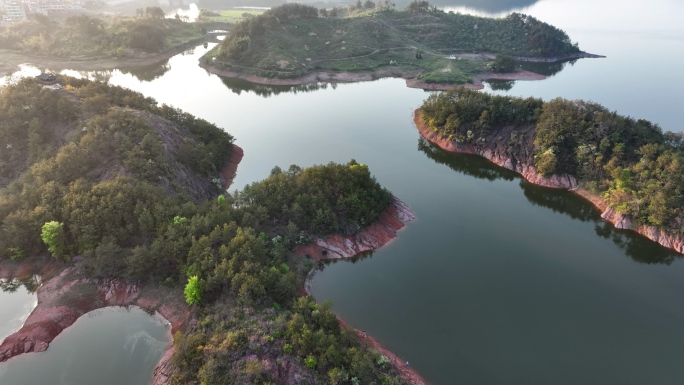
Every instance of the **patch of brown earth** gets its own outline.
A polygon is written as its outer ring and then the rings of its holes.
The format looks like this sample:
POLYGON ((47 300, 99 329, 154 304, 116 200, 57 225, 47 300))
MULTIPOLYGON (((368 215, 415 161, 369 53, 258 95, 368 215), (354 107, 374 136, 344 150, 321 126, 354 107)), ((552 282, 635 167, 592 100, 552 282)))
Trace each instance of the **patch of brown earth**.
POLYGON ((414 122, 420 133, 425 139, 445 150, 458 153, 466 153, 479 155, 500 166, 519 173, 529 182, 540 186, 570 190, 588 200, 602 212, 601 217, 619 229, 632 230, 663 246, 684 254, 684 234, 672 233, 661 230, 653 226, 638 225, 629 215, 618 212, 600 197, 584 189, 578 187, 578 181, 571 175, 553 175, 549 177, 545 177, 538 173, 533 165, 512 158, 506 154, 506 148, 491 148, 475 146, 469 144, 457 143, 446 138, 435 132, 423 123, 419 108, 414 115, 414 122))

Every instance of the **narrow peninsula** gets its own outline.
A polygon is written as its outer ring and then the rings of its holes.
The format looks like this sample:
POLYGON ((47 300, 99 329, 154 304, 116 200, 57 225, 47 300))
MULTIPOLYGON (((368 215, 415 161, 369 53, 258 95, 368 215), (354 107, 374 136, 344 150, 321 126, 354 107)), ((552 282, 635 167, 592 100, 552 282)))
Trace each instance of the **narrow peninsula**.
POLYGON ((514 13, 504 18, 488 18, 443 12, 424 1, 415 1, 403 10, 395 10, 391 5, 377 6, 370 0, 366 4, 328 10, 294 3, 273 8, 258 16, 241 22, 231 30, 225 40, 202 58, 200 65, 212 73, 228 77, 242 78, 256 83, 280 85, 293 85, 323 82, 350 82, 389 77, 405 78, 410 87, 438 89, 459 84, 467 84, 476 89, 484 79, 526 80, 543 79, 543 76, 519 69, 515 60, 549 62, 599 56, 582 52, 564 31, 529 16, 514 13))
POLYGON ((327 250, 333 251, 334 240, 357 240, 355 246, 344 250, 343 258, 384 245, 414 216, 410 209, 375 180, 367 166, 353 160, 303 168, 292 164, 286 170, 276 166, 265 179, 229 194, 224 192, 235 175, 243 153, 230 134, 208 122, 126 89, 88 80, 59 76, 54 85, 43 85, 33 79, 16 80, 0 90, 0 142, 7 145, 0 154, 0 278, 18 278, 40 273, 43 284, 38 290, 38 304, 21 329, 0 344, 0 362, 24 353, 44 351, 58 334, 86 312, 106 306, 136 306, 159 313, 170 321, 175 339, 154 371, 154 384, 222 383, 228 377, 241 384, 304 383, 341 383, 423 384, 418 374, 402 366, 401 360, 375 343, 367 345, 357 331, 339 322, 328 301, 319 305, 305 292, 304 283, 316 260, 296 251, 328 239, 327 250))
POLYGON ((498 165, 517 172, 530 182, 541 186, 571 190, 591 201, 602 212, 601 216, 618 228, 633 230, 666 247, 684 254, 684 234, 681 229, 684 218, 684 133, 662 132, 659 126, 645 120, 622 116, 595 103, 578 100, 571 101, 558 98, 548 102, 535 98, 523 98, 491 95, 462 88, 458 88, 448 92, 431 95, 415 113, 414 121, 423 138, 448 151, 480 155, 498 165))

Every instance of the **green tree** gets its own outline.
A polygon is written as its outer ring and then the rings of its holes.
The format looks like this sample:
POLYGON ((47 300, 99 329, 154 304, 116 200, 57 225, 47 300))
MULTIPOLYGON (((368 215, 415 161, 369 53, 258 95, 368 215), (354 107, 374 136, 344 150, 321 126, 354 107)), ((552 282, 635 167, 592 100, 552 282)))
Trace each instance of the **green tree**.
POLYGON ((63 223, 60 223, 56 221, 53 221, 43 224, 41 236, 45 244, 48 245, 48 250, 52 253, 54 257, 59 257, 64 255, 66 251, 66 245, 63 227, 63 223))
POLYGON ((495 60, 490 64, 490 67, 494 72, 503 73, 515 72, 515 60, 509 55, 501 54, 496 56, 495 60))
POLYGON ((193 276, 188 279, 188 283, 185 287, 184 292, 186 298, 186 302, 191 305, 195 304, 199 304, 201 300, 201 283, 197 276, 193 276))

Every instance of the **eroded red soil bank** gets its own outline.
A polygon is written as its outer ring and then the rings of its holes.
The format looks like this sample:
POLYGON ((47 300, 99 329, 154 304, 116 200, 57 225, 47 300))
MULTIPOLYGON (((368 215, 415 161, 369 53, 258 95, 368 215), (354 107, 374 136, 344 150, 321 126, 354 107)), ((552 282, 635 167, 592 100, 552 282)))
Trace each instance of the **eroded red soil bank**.
POLYGON ((312 244, 296 246, 295 253, 301 256, 308 256, 317 260, 328 259, 350 258, 367 251, 376 250, 395 238, 397 231, 403 228, 405 223, 415 219, 415 215, 405 203, 394 196, 393 201, 376 222, 354 235, 334 235, 324 238, 316 238, 312 244))
MULTIPOLYGON (((184 331, 190 319, 191 313, 182 296, 178 291, 159 287, 145 287, 141 283, 119 280, 95 280, 83 277, 77 271, 76 266, 62 267, 60 272, 50 276, 54 268, 34 270, 36 260, 28 260, 18 266, 0 267, 0 278, 11 278, 22 277, 26 272, 37 273, 43 272, 43 283, 37 291, 38 303, 20 330, 7 337, 0 346, 0 363, 24 353, 45 351, 53 340, 65 329, 70 326, 81 316, 93 310, 110 306, 137 306, 149 312, 159 312, 171 325, 171 332, 184 331)), ((155 370, 154 384, 166 384, 169 361, 173 351, 172 345, 166 352, 155 370)))
MULTIPOLYGON (((6 261, 0 264, 0 278, 27 278, 35 274, 41 275, 42 284, 37 291, 38 303, 20 330, 7 337, 0 346, 0 363, 24 353, 45 351, 53 340, 65 329, 70 326, 81 316, 93 310, 110 306, 137 306, 149 312, 159 312, 171 325, 171 333, 183 332, 190 322, 192 314, 184 299, 180 290, 146 285, 136 282, 121 280, 98 280, 85 277, 80 274, 76 265, 67 265, 52 258, 30 258, 21 262, 6 261)), ((168 384, 171 371, 171 358, 175 349, 172 344, 166 351, 154 371, 153 385, 168 384)), ((240 147, 234 145, 234 151, 227 165, 221 173, 225 180, 224 187, 228 188, 236 174, 238 165, 244 154, 240 147)))
POLYGON ((422 122, 420 110, 415 110, 414 122, 420 133, 425 139, 445 150, 452 152, 474 154, 479 155, 500 166, 519 173, 529 182, 540 186, 563 189, 567 189, 587 199, 598 209, 602 211, 601 217, 619 229, 625 229, 634 231, 663 246, 684 254, 684 235, 668 233, 652 226, 637 225, 633 219, 628 215, 617 212, 612 208, 600 197, 595 195, 588 191, 578 187, 578 181, 571 175, 556 175, 545 177, 538 173, 533 165, 515 161, 508 156, 505 148, 497 148, 479 147, 467 144, 453 142, 447 138, 443 138, 439 133, 433 131, 422 122))
MULTIPOLYGON (((379 249, 397 236, 397 231, 405 227, 406 223, 415 219, 415 215, 405 203, 394 196, 391 205, 383 212, 378 220, 363 230, 353 235, 334 235, 324 238, 317 238, 310 244, 297 246, 294 251, 299 255, 305 257, 311 257, 317 260, 351 258, 365 252, 379 249)), ((389 358, 392 365, 399 373, 406 384, 415 385, 424 385, 427 383, 412 368, 405 365, 405 361, 400 358, 390 351, 384 348, 370 336, 364 337, 360 331, 354 329, 361 339, 366 341, 370 346, 389 358)), ((342 326, 347 326, 343 321, 338 319, 342 326)))

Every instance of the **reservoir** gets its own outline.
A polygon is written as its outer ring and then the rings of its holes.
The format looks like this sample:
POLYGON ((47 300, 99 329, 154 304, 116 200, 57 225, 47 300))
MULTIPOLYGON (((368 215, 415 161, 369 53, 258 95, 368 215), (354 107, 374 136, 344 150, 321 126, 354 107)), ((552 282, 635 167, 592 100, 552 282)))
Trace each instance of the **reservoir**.
MULTIPOLYGON (((233 188, 265 178, 276 164, 285 168, 294 163, 301 166, 355 160, 367 164, 380 183, 411 206, 418 219, 410 224, 386 247, 352 261, 323 264, 312 280, 312 293, 318 301, 333 299, 335 311, 344 321, 367 332, 411 365, 431 384, 678 384, 684 376, 684 261, 681 256, 632 233, 618 230, 603 222, 591 205, 571 193, 532 186, 514 174, 476 157, 446 153, 420 139, 412 121, 413 111, 429 93, 406 87, 402 79, 384 79, 367 83, 289 87, 267 87, 211 75, 197 66, 197 61, 214 43, 205 48, 201 46, 154 67, 82 73, 132 89, 213 122, 230 132, 245 152, 233 188)), ((499 1, 507 6, 477 10, 471 0, 437 5, 455 11, 497 16, 512 10, 527 13, 565 30, 583 50, 608 57, 550 65, 525 65, 549 77, 536 82, 491 83, 487 89, 511 95, 592 100, 622 114, 653 121, 666 130, 681 131, 684 78, 677 65, 684 57, 683 3, 672 0, 635 1, 597 0, 545 0, 536 2, 499 1)), ((124 382, 145 384, 169 340, 164 326, 135 308, 106 310, 96 317, 85 316, 59 336, 45 353, 26 355, 0 365, 0 383, 18 383, 14 379, 31 379, 30 383, 55 383, 40 378, 75 378, 75 372, 94 383, 88 371, 134 370, 124 382), (98 350, 107 350, 111 356, 92 356, 98 350), (51 355, 64 360, 51 365, 51 355)))

